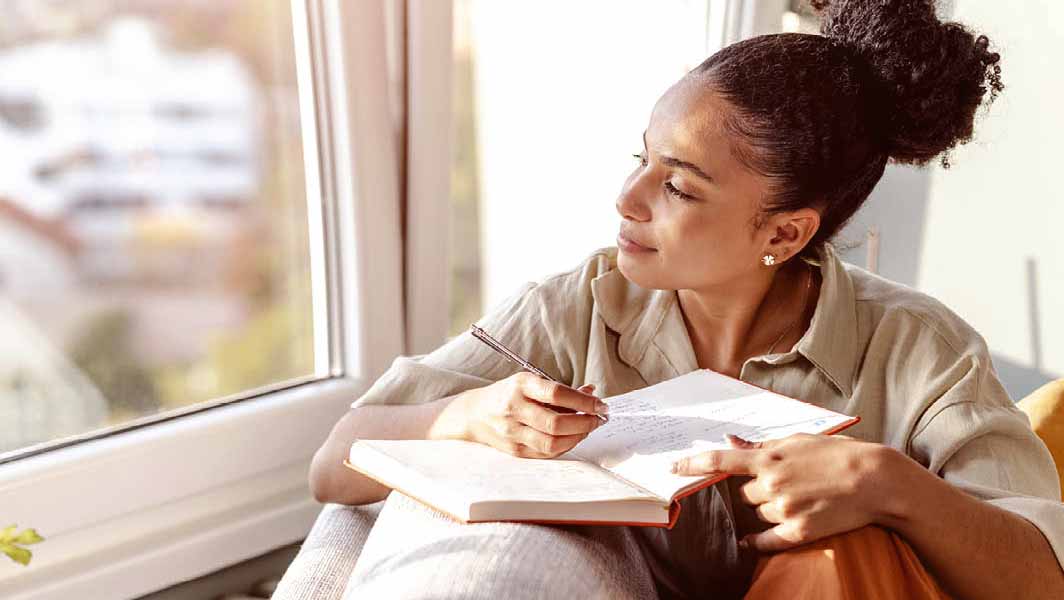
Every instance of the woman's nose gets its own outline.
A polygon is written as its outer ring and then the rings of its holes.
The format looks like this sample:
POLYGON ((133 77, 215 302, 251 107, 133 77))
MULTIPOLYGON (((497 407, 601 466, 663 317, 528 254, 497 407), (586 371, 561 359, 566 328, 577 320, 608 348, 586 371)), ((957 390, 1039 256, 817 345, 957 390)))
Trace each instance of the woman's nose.
POLYGON ((622 189, 615 202, 616 211, 624 218, 639 221, 646 221, 650 219, 651 212, 647 196, 646 178, 640 172, 631 176, 622 189))

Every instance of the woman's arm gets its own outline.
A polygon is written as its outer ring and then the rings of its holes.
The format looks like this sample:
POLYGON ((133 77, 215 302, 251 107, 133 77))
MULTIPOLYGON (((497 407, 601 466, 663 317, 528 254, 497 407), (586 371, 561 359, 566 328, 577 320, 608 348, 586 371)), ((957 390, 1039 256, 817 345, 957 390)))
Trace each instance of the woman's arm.
POLYGON ((605 415, 606 405, 591 395, 594 385, 587 385, 575 390, 524 371, 484 387, 472 389, 440 400, 414 405, 364 405, 350 410, 334 427, 326 442, 315 455, 310 470, 310 484, 317 501, 347 504, 365 504, 385 499, 390 489, 344 466, 342 462, 355 439, 454 439, 486 444, 513 455, 528 458, 553 458, 571 449, 602 423, 594 413, 605 415), (552 409, 558 407, 570 410, 564 413, 552 409))
POLYGON ((385 499, 390 489, 342 464, 355 440, 360 438, 373 439, 446 439, 460 434, 460 425, 455 422, 454 413, 446 410, 461 394, 426 403, 410 405, 367 405, 350 409, 334 426, 327 439, 314 455, 309 473, 310 486, 315 499, 320 502, 353 505, 367 504, 385 499))
POLYGON ((910 458, 888 448, 883 461, 882 480, 891 487, 878 497, 887 504, 877 509, 879 523, 896 531, 912 545, 924 564, 953 595, 962 598, 1064 598, 1064 574, 1047 540, 1035 526, 1020 516, 973 497, 931 473, 910 458))
MULTIPOLYGON (((599 423, 599 418, 586 415, 560 415, 542 405, 553 404, 586 413, 595 412, 595 398, 590 395, 592 386, 584 385, 581 393, 529 375, 467 332, 455 336, 427 355, 398 357, 338 422, 313 458, 308 480, 314 495, 321 502, 364 504, 384 499, 390 490, 341 464, 356 439, 462 439, 489 444, 501 450, 524 456, 549 457, 567 451, 599 423)), ((573 381, 578 377, 573 364, 584 364, 587 342, 569 332, 587 331, 594 301, 590 282, 608 266, 607 256, 596 251, 577 269, 545 279, 542 283, 528 283, 481 318, 478 325, 559 381, 573 381)))

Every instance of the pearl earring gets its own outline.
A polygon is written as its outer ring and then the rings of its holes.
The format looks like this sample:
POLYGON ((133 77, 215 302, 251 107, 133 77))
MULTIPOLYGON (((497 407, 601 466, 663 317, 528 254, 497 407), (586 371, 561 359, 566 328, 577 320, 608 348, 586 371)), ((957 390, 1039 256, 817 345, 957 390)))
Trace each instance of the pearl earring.
POLYGON ((762 257, 762 261, 765 266, 771 266, 775 264, 776 260, 775 256, 771 254, 767 254, 762 257))

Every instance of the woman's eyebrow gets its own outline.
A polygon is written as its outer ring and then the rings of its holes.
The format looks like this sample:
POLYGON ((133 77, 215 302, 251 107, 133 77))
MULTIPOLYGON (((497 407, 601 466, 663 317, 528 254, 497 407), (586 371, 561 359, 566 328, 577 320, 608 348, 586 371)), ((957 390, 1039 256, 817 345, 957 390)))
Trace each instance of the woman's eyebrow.
POLYGON ((691 172, 697 176, 709 182, 714 182, 713 178, 703 172, 700 168, 693 164, 679 159, 667 156, 662 156, 661 161, 668 166, 683 169, 691 172))
MULTIPOLYGON (((697 165, 677 158, 662 155, 661 160, 665 165, 670 167, 684 169, 709 182, 714 182, 713 178, 702 171, 697 165)), ((647 151, 646 136, 646 131, 643 132, 644 151, 647 151)))

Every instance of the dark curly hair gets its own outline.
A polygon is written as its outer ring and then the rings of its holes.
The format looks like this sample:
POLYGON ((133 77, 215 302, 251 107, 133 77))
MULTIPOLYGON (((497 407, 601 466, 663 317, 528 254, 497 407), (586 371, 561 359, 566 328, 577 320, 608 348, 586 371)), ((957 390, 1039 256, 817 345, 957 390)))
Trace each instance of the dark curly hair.
POLYGON ((723 126, 734 136, 733 151, 742 164, 773 180, 771 197, 764 199, 755 227, 768 215, 814 206, 821 212, 820 228, 801 254, 813 258, 816 246, 832 238, 862 205, 883 174, 887 162, 924 165, 941 154, 943 166, 949 168, 949 150, 972 139, 974 115, 989 88, 991 102, 1002 89, 998 54, 989 51, 988 37, 975 35, 958 23, 942 23, 935 14, 934 0, 809 0, 822 15, 821 35, 787 33, 756 37, 724 47, 691 72, 734 107, 723 126))

